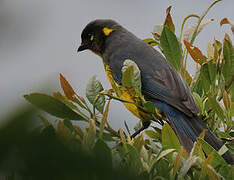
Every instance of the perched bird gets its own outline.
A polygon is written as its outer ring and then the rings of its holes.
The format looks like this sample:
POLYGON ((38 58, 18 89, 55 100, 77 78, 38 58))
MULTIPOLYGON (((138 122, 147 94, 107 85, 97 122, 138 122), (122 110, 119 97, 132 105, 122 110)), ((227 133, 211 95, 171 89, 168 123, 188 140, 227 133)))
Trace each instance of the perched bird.
MULTIPOLYGON (((102 58, 106 73, 114 91, 120 98, 131 101, 138 97, 132 97, 128 90, 121 84, 122 80, 122 70, 123 64, 126 59, 129 59, 135 62, 139 68, 141 73, 142 93, 145 99, 154 103, 156 109, 164 116, 168 119, 170 125, 175 132, 180 142, 188 152, 190 152, 196 139, 204 129, 207 129, 204 139, 217 150, 221 148, 223 144, 207 127, 198 116, 199 110, 197 105, 188 87, 181 77, 165 58, 155 49, 140 39, 116 22, 108 19, 99 19, 91 22, 83 29, 81 36, 82 42, 78 49, 78 52, 88 49, 102 58)), ((133 104, 125 103, 125 107, 142 120, 143 126, 141 130, 145 129, 150 125, 151 119, 140 109, 133 104)), ((230 152, 226 152, 223 156, 228 163, 233 163, 234 161, 230 152)))

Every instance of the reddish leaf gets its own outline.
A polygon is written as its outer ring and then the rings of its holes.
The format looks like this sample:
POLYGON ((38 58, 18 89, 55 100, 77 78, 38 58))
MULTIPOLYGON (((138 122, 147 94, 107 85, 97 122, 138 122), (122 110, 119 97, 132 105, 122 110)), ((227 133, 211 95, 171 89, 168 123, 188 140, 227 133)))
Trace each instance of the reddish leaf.
POLYGON ((234 22, 231 21, 226 18, 223 18, 220 22, 220 26, 222 26, 224 24, 229 24, 231 27, 232 32, 234 35, 234 22))
POLYGON ((161 38, 160 37, 160 35, 158 33, 154 32, 152 32, 152 35, 157 39, 161 38))
POLYGON ((65 95, 69 100, 74 101, 74 97, 72 97, 76 94, 75 93, 72 87, 62 74, 60 74, 60 83, 65 95))
POLYGON ((184 40, 184 43, 189 53, 194 60, 196 62, 200 64, 201 65, 206 62, 207 59, 206 56, 204 56, 200 50, 198 50, 200 49, 194 46, 188 42, 184 40))
POLYGON ((169 6, 166 11, 166 15, 167 13, 166 18, 164 24, 164 26, 167 26, 174 34, 175 30, 175 26, 174 26, 170 12, 172 6, 169 6))
POLYGON ((222 26, 224 24, 229 24, 229 20, 227 18, 223 18, 220 22, 220 26, 222 26))

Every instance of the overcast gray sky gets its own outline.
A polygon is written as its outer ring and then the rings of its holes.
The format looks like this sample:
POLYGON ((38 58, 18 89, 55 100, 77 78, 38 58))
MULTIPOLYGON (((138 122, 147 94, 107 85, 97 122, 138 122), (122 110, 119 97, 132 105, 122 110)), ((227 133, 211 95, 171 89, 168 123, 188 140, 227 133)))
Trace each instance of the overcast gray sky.
MULTIPOLYGON (((73 87, 79 94, 84 95, 86 83, 91 76, 97 74, 99 79, 103 84, 104 88, 111 88, 105 76, 103 66, 100 58, 88 51, 78 54, 77 55, 76 50, 80 42, 80 34, 85 25, 92 20, 99 18, 111 18, 117 21, 142 39, 150 37, 154 25, 163 23, 165 16, 165 11, 168 6, 173 5, 171 12, 176 28, 177 35, 178 34, 183 18, 187 15, 192 13, 201 14, 214 0, 144 0, 121 0, 117 1, 100 0, 96 1, 86 0, 1 0, 0 3, 0 117, 5 115, 13 108, 15 108, 22 104, 26 103, 21 95, 34 92, 46 92, 61 91, 59 84, 59 73, 61 73, 69 80, 73 87)), ((222 40, 225 32, 231 33, 228 26, 219 27, 219 21, 224 17, 234 20, 234 0, 223 0, 223 2, 218 3, 208 14, 207 18, 215 18, 214 22, 208 25, 199 36, 195 44, 205 51, 206 45, 214 39, 222 40)), ((126 110, 120 103, 115 102, 111 104, 111 111, 110 115, 111 123, 115 128, 123 127, 123 121, 127 119, 131 127, 137 122, 137 119, 126 110)), ((190 65, 189 69, 193 71, 194 67, 190 65)))

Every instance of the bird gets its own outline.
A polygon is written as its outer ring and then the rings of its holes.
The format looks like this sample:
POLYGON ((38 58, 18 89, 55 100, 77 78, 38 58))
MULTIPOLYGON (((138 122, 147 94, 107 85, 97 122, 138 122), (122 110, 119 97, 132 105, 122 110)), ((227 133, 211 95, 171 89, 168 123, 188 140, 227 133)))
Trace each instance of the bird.
MULTIPOLYGON (((77 51, 80 52, 86 50, 90 50, 97 55, 100 56, 103 62, 105 71, 111 85, 117 96, 125 100, 132 101, 138 97, 132 97, 127 88, 122 85, 122 70, 125 59, 131 59, 138 67, 141 73, 141 92, 145 99, 153 103, 156 109, 162 116, 166 118, 177 136, 182 146, 189 152, 190 152, 199 135, 206 129, 204 140, 210 144, 217 152, 223 145, 222 141, 211 132, 211 131, 199 117, 199 109, 193 97, 189 88, 176 70, 164 57, 161 53, 139 38, 115 21, 111 19, 97 19, 88 23, 82 31, 81 36, 81 43, 77 51)), ((138 132, 134 133, 133 137, 143 130, 149 127, 151 120, 149 116, 136 106, 134 104, 124 103, 127 109, 139 118, 142 122, 142 127, 138 132)), ((228 150, 222 157, 230 164, 234 164, 234 158, 228 150)))

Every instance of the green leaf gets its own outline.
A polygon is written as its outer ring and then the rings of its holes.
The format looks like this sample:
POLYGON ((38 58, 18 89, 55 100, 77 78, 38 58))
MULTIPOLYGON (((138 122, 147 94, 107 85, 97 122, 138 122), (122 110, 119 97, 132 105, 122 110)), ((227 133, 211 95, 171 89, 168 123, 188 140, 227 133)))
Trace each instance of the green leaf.
POLYGON ((144 152, 143 147, 145 145, 145 141, 144 140, 142 132, 138 137, 134 138, 134 141, 133 146, 137 149, 140 154, 141 152, 142 157, 143 156, 143 152, 144 154, 143 150, 144 152))
MULTIPOLYGON (((234 84, 233 82, 231 89, 231 101, 234 102, 234 84)), ((232 113, 234 114, 234 108, 231 104, 232 113)), ((232 102, 232 104, 233 104, 233 103, 232 102)), ((233 116, 234 116, 234 115, 233 114, 233 116)))
POLYGON ((69 100, 66 96, 63 96, 60 92, 57 92, 53 93, 53 96, 60 101, 66 105, 70 108, 74 110, 77 110, 78 109, 77 106, 76 106, 70 101, 69 100))
POLYGON ((156 179, 165 180, 170 179, 170 173, 169 173, 171 169, 172 165, 171 167, 169 163, 166 159, 160 159, 156 164, 155 162, 154 166, 153 170, 156 171, 156 174, 158 178, 154 178, 156 179))
MULTIPOLYGON (((106 141, 114 141, 113 136, 109 133, 107 133, 103 132, 102 137, 103 140, 106 141)), ((98 134, 98 131, 97 132, 98 134)))
POLYGON ((149 130, 145 130, 144 133, 151 138, 156 141, 159 142, 161 141, 161 133, 160 135, 157 131, 149 130))
POLYGON ((123 65, 122 74, 123 72, 122 81, 123 86, 130 88, 133 87, 133 66, 125 67, 123 65))
MULTIPOLYGON (((234 116, 234 99, 231 104, 231 108, 232 116, 234 116)), ((234 84, 233 86, 233 90, 232 95, 234 98, 234 94, 233 96, 234 92, 234 84)))
POLYGON ((122 73, 122 85, 128 88, 133 88, 135 92, 140 93, 141 93, 141 74, 139 69, 137 65, 134 61, 127 59, 126 59, 123 64, 122 73))
POLYGON ((190 153, 190 156, 195 156, 199 157, 203 159, 205 159, 205 156, 201 146, 201 144, 200 144, 196 142, 195 142, 192 149, 190 153))
POLYGON ((105 126, 105 125, 107 121, 108 113, 109 113, 110 99, 107 104, 104 112, 103 115, 100 126, 100 130, 99 137, 102 138, 103 133, 105 126))
POLYGON ((210 107, 212 107, 212 108, 216 113, 220 119, 224 122, 225 118, 224 111, 220 104, 219 103, 216 99, 215 97, 210 96, 209 95, 208 100, 210 107))
POLYGON ((135 147, 130 145, 131 144, 124 144, 124 146, 119 144, 117 147, 117 149, 119 153, 119 155, 122 160, 121 166, 120 166, 124 171, 124 169, 133 174, 138 174, 142 171, 142 167, 141 156, 140 154, 135 147))
POLYGON ((66 118, 63 122, 66 127, 69 128, 69 129, 71 132, 75 131, 75 130, 71 121, 67 119, 66 118))
POLYGON ((214 88, 217 72, 217 68, 216 64, 215 64, 212 62, 207 62, 209 63, 205 63, 201 68, 199 78, 203 86, 203 88, 207 95, 209 91, 210 91, 213 86, 214 88))
POLYGON ((100 139, 98 139, 95 144, 93 149, 96 156, 95 155, 97 162, 101 163, 105 166, 105 170, 111 169, 112 167, 112 156, 111 151, 110 149, 104 141, 100 139))
POLYGON ((31 93, 33 94, 25 95, 24 94, 24 98, 32 104, 52 115, 60 118, 72 120, 85 120, 83 117, 72 110, 66 105, 60 101, 56 99, 51 96, 45 94, 35 93, 31 93))
POLYGON ((214 168, 220 165, 220 166, 227 165, 226 161, 221 157, 223 156, 220 156, 218 152, 204 140, 200 138, 197 138, 197 143, 198 141, 199 145, 200 143, 207 156, 211 153, 214 152, 213 158, 212 161, 212 165, 214 168))
POLYGON ((222 67, 222 73, 225 79, 226 84, 227 83, 231 80, 234 73, 234 49, 231 44, 227 39, 224 39, 223 51, 224 59, 224 63, 222 67))
POLYGON ((86 129, 86 131, 84 135, 84 140, 83 142, 87 147, 92 148, 94 146, 96 135, 96 127, 95 123, 93 119, 90 119, 89 122, 89 127, 90 128, 86 129))
POLYGON ((103 113, 104 108, 105 104, 105 97, 103 97, 105 96, 98 94, 104 90, 102 84, 96 79, 96 75, 94 75, 88 82, 87 86, 86 87, 86 96, 90 103, 95 106, 95 107, 99 112, 103 113))
POLYGON ((127 166, 133 174, 137 174, 142 171, 142 165, 140 157, 141 157, 139 153, 136 148, 128 144, 126 144, 126 145, 128 151, 126 155, 127 155, 127 163, 126 161, 127 165, 126 163, 127 166))
POLYGON ((194 78, 193 79, 191 86, 191 91, 196 93, 201 97, 203 94, 203 87, 204 89, 202 82, 202 77, 200 75, 200 68, 196 73, 194 78))
POLYGON ((154 114, 155 112, 155 106, 151 101, 147 101, 147 102, 143 104, 144 109, 148 112, 154 114))
POLYGON ((222 179, 222 175, 221 177, 220 174, 217 173, 214 168, 211 167, 213 166, 208 165, 206 170, 209 177, 209 179, 215 180, 219 180, 222 179))
POLYGON ((163 148, 167 149, 171 148, 169 149, 175 149, 179 151, 180 147, 180 143, 177 137, 172 129, 168 123, 165 123, 162 128, 162 144, 163 148))
POLYGON ((229 171, 226 179, 230 179, 230 180, 234 179, 234 166, 230 166, 232 167, 229 167, 229 171))
POLYGON ((168 61, 170 62, 172 66, 174 66, 177 71, 180 71, 181 60, 182 56, 180 45, 175 34, 167 27, 164 27, 160 38, 160 44, 163 50, 163 53, 168 61))
POLYGON ((183 165, 180 170, 178 174, 178 179, 185 179, 182 177, 184 177, 192 166, 197 163, 198 160, 199 162, 199 157, 193 156, 189 157, 183 164, 183 165))
POLYGON ((195 92, 193 92, 193 96, 201 112, 203 106, 202 105, 202 100, 199 94, 195 92))

